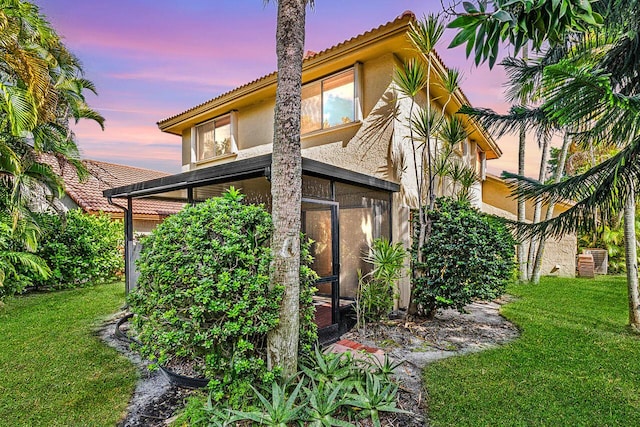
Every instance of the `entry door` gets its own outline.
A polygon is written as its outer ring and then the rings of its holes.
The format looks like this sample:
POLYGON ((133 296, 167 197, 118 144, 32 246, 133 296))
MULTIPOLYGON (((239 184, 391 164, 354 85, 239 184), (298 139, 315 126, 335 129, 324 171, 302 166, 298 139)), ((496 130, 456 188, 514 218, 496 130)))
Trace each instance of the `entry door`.
POLYGON ((339 281, 339 248, 338 203, 328 201, 302 198, 302 230, 306 236, 314 241, 311 247, 311 255, 315 258, 312 267, 320 277, 316 284, 318 297, 330 303, 331 307, 331 324, 339 323, 340 292, 339 281))

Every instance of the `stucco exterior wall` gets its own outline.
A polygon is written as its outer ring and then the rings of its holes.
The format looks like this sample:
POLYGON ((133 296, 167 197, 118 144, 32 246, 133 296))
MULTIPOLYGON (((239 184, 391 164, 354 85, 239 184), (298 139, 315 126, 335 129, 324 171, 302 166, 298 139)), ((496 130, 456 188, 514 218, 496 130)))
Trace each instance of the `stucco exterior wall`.
MULTIPOLYGON (((563 277, 575 277, 577 246, 577 238, 575 234, 567 234, 559 238, 551 238, 546 241, 541 270, 543 275, 553 275, 563 277)), ((513 220, 517 219, 516 215, 512 213, 498 208, 487 203, 482 203, 482 210, 483 212, 513 220)), ((528 253, 528 244, 525 244, 525 253, 528 253)), ((485 188, 485 201, 487 197, 487 192, 485 188)))
MULTIPOLYGON (((517 211, 517 200, 511 196, 511 191, 501 179, 494 177, 488 177, 486 181, 483 182, 483 193, 482 197, 483 203, 493 206, 503 211, 512 213, 514 216, 517 211)), ((530 201, 526 201, 526 220, 533 221, 534 204, 530 201)), ((554 216, 556 216, 567 209, 567 205, 557 204, 554 209, 554 216)), ((546 211, 546 207, 543 207, 542 215, 544 216, 546 211)))

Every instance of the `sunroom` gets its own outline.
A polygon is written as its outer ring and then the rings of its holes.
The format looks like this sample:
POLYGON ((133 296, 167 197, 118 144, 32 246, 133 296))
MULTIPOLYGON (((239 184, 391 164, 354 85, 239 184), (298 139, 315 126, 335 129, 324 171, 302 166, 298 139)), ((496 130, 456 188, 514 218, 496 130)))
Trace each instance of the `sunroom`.
MULTIPOLYGON (((311 249, 314 260, 313 267, 320 277, 316 286, 318 290, 314 299, 317 311, 316 322, 320 328, 335 328, 342 322, 345 311, 355 300, 358 284, 358 270, 366 273, 371 267, 362 259, 374 239, 381 237, 392 239, 392 194, 400 190, 398 184, 303 157, 302 212, 302 231, 314 242, 311 249)), ((134 232, 132 217, 132 200, 149 198, 194 204, 219 195, 231 186, 241 190, 247 203, 263 203, 270 212, 271 208, 270 181, 271 154, 259 156, 193 170, 170 176, 107 190, 103 194, 114 204, 118 204, 114 199, 126 200, 126 206, 119 206, 125 211, 125 272, 128 292, 135 287, 136 277, 134 262, 138 249, 134 241, 134 232)))

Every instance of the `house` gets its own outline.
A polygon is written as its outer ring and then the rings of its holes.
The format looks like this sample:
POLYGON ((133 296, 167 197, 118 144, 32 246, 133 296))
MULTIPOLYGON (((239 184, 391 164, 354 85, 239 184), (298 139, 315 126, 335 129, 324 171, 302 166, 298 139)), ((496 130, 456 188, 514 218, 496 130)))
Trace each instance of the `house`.
MULTIPOLYGON (((577 238, 576 234, 566 234, 558 238, 550 238, 546 240, 544 255, 542 259, 541 271, 543 275, 555 275, 563 277, 574 277, 576 270, 577 238)), ((482 202, 481 211, 512 220, 517 220, 517 200, 511 196, 511 191, 504 180, 492 174, 488 174, 482 184, 482 202)), ((533 222, 534 202, 526 201, 525 209, 527 222, 533 222)), ((557 203, 554 208, 554 217, 572 207, 569 203, 557 203)), ((543 206, 542 215, 546 215, 546 207, 543 206)), ((525 244, 524 251, 528 253, 528 244, 525 244)))
MULTIPOLYGON (((411 101, 398 96, 393 79, 395 67, 415 55, 406 33, 415 19, 412 13, 406 12, 397 19, 317 53, 309 53, 303 61, 302 122, 301 134, 303 179, 302 229, 315 243, 312 249, 315 258, 314 269, 320 274, 318 297, 331 308, 332 323, 339 322, 340 308, 353 302, 358 285, 357 270, 369 268, 361 259, 374 237, 387 237, 410 246, 409 213, 418 201, 413 163, 401 161, 414 151, 408 137, 407 119, 411 101)), ((218 195, 231 185, 241 189, 249 201, 263 203, 270 209, 270 172, 276 85, 276 73, 271 73, 159 122, 159 129, 182 139, 182 173, 107 190, 103 195, 134 200, 141 198, 178 198, 191 203, 218 195)), ((462 161, 475 168, 478 179, 472 188, 475 204, 481 208, 483 187, 481 182, 486 173, 486 161, 500 157, 502 153, 490 135, 473 121, 462 117, 469 136, 457 152, 462 161)), ((446 106, 445 114, 452 115, 468 101, 459 89, 445 105, 443 89, 436 83, 446 69, 437 54, 431 53, 434 63, 430 92, 436 100, 435 107, 441 109, 446 106)), ((407 305, 409 284, 406 277, 400 287, 401 306, 407 305)))
MULTIPOLYGON (((59 162, 52 156, 48 156, 42 159, 50 165, 55 173, 63 178, 65 186, 65 194, 61 200, 55 202, 56 208, 63 211, 79 208, 86 213, 92 214, 105 213, 115 220, 124 220, 124 211, 127 207, 127 199, 105 199, 103 191, 110 188, 126 185, 141 181, 154 179, 169 175, 167 173, 136 167, 93 160, 82 160, 89 174, 86 180, 80 181, 74 166, 67 162, 59 162)), ((181 202, 156 200, 157 199, 137 199, 132 201, 132 212, 133 226, 136 231, 142 233, 149 232, 166 217, 176 213, 185 205, 181 202)))

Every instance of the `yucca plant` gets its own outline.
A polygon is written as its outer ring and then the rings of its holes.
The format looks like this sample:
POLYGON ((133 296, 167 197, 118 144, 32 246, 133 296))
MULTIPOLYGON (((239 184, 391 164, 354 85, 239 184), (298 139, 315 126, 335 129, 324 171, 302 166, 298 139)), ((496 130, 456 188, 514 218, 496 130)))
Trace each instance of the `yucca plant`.
POLYGON ((362 258, 373 266, 372 271, 363 276, 360 271, 358 272, 359 284, 356 306, 359 327, 369 321, 379 321, 389 314, 393 308, 393 299, 397 289, 397 282, 402 275, 406 251, 400 242, 393 244, 387 239, 382 238, 373 240, 369 253, 362 258))

